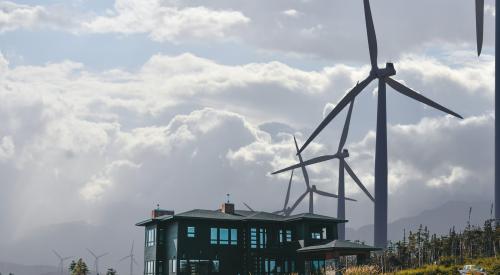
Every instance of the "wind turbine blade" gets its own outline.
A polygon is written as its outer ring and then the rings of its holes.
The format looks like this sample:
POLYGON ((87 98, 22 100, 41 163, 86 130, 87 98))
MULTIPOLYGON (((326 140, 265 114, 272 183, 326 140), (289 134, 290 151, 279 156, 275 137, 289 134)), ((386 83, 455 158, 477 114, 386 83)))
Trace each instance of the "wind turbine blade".
POLYGON ((110 254, 107 252, 98 256, 97 257, 97 258, 101 258, 110 254))
POLYGON ((295 209, 306 196, 309 192, 307 190, 306 192, 302 194, 290 209, 289 208, 288 214, 292 213, 295 209))
POLYGON ((299 151, 300 153, 307 148, 307 147, 326 126, 342 111, 344 107, 356 97, 369 83, 375 79, 375 77, 371 75, 364 80, 358 84, 346 94, 334 108, 323 120, 320 124, 314 131, 304 144, 299 151))
POLYGON ((277 211, 271 213, 273 214, 280 214, 286 212, 284 210, 281 210, 277 211))
POLYGON ((294 172, 294 170, 292 170, 288 186, 286 197, 283 209, 287 209, 286 208, 288 204, 290 195, 292 180, 294 172))
POLYGON ((345 169, 351 177, 363 192, 374 202, 376 201, 367 189, 361 182, 350 167, 345 160, 343 160, 345 169))
POLYGON ((136 265, 140 265, 139 264, 136 260, 135 258, 131 259, 133 260, 133 264, 134 262, 136 265))
POLYGON ((131 257, 131 255, 127 255, 129 256, 126 256, 120 259, 119 262, 123 261, 131 257))
MULTIPOLYGON (((316 189, 312 191, 316 193, 319 195, 328 197, 339 198, 339 196, 335 194, 330 193, 316 189)), ((353 201, 357 201, 357 200, 350 198, 345 197, 344 199, 346 200, 353 201)))
POLYGON ((251 212, 255 212, 251 207, 244 202, 243 203, 251 212))
POLYGON ((355 98, 353 98, 350 104, 348 112, 344 126, 341 138, 338 149, 338 153, 340 153, 344 146, 347 139, 348 134, 349 130, 350 122, 355 98))
POLYGON ((133 240, 131 248, 130 255, 133 255, 134 244, 135 240, 134 242, 133 240))
POLYGON ((91 251, 91 250, 87 248, 87 251, 91 254, 96 258, 97 258, 97 255, 91 251))
POLYGON ((369 48, 370 57, 371 61, 372 69, 378 67, 377 64, 377 58, 378 52, 376 34, 371 11, 369 0, 364 0, 364 5, 365 17, 367 33, 369 48))
POLYGON ((297 153, 301 166, 301 167, 303 174, 306 185, 309 189, 310 185, 309 182, 309 178, 308 173, 306 168, 303 164, 303 160, 301 154, 300 155, 298 144, 296 139, 294 135, 294 141, 297 153))
POLYGON ((54 250, 51 251, 60 259, 62 259, 62 256, 59 254, 54 250))
POLYGON ((391 78, 386 78, 385 80, 387 84, 389 84, 392 88, 400 93, 416 100, 429 106, 459 118, 463 119, 464 118, 460 115, 441 105, 431 100, 411 89, 391 78))
POLYGON ((68 256, 70 257, 65 257, 60 260, 64 260, 63 261, 70 259, 74 257, 72 256, 68 256))
POLYGON ((478 56, 482 55, 481 54, 483 44, 484 24, 484 0, 476 0, 476 30, 477 44, 477 48, 478 56))
POLYGON ((335 155, 326 155, 314 158, 303 162, 298 164, 293 165, 283 169, 276 171, 272 173, 273 175, 276 174, 282 173, 297 168, 305 166, 313 165, 314 164, 323 162, 337 158, 339 158, 339 155, 337 154, 333 154, 335 155))

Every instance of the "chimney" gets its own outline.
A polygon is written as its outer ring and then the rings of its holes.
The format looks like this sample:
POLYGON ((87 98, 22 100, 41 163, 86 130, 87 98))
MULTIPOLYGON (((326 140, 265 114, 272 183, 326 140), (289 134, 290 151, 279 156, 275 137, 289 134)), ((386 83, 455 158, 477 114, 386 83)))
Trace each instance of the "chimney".
POLYGON ((221 211, 222 213, 231 214, 235 214, 235 208, 234 204, 227 202, 228 203, 223 203, 221 207, 221 211))
POLYGON ((152 212, 151 216, 153 219, 161 216, 168 215, 172 215, 172 216, 176 213, 172 210, 165 210, 157 208, 157 209, 152 210, 152 212))

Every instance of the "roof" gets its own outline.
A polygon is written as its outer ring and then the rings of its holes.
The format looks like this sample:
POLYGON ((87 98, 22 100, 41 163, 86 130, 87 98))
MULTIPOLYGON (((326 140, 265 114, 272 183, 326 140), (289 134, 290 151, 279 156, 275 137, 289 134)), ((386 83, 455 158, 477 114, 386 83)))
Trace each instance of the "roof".
POLYGON ((363 251, 373 251, 382 250, 379 248, 349 241, 339 240, 334 240, 334 241, 321 245, 309 246, 298 249, 297 251, 304 253, 309 252, 332 251, 352 250, 363 251))
POLYGON ((327 221, 340 223, 347 222, 347 220, 335 219, 337 218, 322 215, 306 213, 288 216, 279 215, 267 212, 259 211, 235 210, 235 214, 229 214, 221 212, 221 210, 211 210, 195 209, 190 211, 185 212, 174 215, 168 215, 162 216, 152 219, 148 219, 135 224, 138 226, 144 226, 157 221, 163 221, 171 219, 199 219, 229 221, 251 221, 290 222, 300 220, 308 220, 327 221))

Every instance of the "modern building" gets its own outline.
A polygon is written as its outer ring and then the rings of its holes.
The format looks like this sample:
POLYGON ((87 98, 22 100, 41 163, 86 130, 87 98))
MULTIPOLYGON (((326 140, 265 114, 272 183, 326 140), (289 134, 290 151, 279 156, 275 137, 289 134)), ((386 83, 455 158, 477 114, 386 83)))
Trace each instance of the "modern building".
POLYGON ((225 275, 290 274, 319 274, 327 268, 339 265, 339 257, 347 255, 356 255, 358 263, 362 263, 376 248, 353 242, 337 240, 337 225, 346 221, 326 216, 306 213, 286 217, 270 213, 235 210, 234 204, 226 203, 218 210, 194 210, 178 214, 171 211, 157 209, 152 211, 152 217, 135 225, 145 227, 144 275, 180 274, 221 274, 225 275))

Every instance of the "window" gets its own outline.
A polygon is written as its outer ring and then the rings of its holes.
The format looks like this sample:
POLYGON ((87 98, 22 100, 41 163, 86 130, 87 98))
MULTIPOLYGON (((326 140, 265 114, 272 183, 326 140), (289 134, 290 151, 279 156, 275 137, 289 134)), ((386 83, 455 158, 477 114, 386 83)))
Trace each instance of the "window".
POLYGON ((267 230, 264 228, 251 228, 251 232, 250 237, 251 248, 266 248, 267 246, 267 230))
POLYGON ((190 238, 195 238, 196 234, 196 228, 193 226, 188 226, 187 229, 187 237, 190 238))
POLYGON ((251 248, 257 248, 257 229, 255 228, 251 228, 251 248))
POLYGON ((267 247, 267 233, 265 228, 260 228, 259 231, 259 248, 263 248, 267 247))
POLYGON ((156 230, 153 228, 146 230, 146 247, 150 247, 155 245, 156 234, 156 230))
POLYGON ((219 244, 225 245, 229 244, 229 230, 225 228, 220 228, 219 231, 219 244))
POLYGON ((291 242, 292 240, 292 231, 288 229, 286 230, 279 229, 279 242, 282 244, 286 242, 291 242))
POLYGON ((146 261, 145 266, 146 266, 145 270, 145 272, 146 270, 145 275, 154 275, 155 273, 155 262, 153 261, 146 261))
POLYGON ((216 273, 220 272, 220 261, 218 260, 213 260, 212 263, 211 271, 215 273, 218 272, 216 273))
POLYGON ((291 242, 292 240, 292 230, 286 230, 286 240, 287 242, 291 242))
POLYGON ((238 234, 237 233, 237 229, 231 229, 230 236, 231 236, 230 240, 230 244, 233 245, 237 245, 238 234))
POLYGON ((210 243, 213 244, 217 244, 218 242, 218 229, 216 228, 211 228, 211 234, 210 232, 211 239, 210 243))
POLYGON ((172 260, 171 261, 172 273, 176 273, 177 269, 177 261, 178 260, 174 259, 172 260))
POLYGON ((187 272, 188 270, 188 261, 186 260, 179 260, 179 272, 187 272))
POLYGON ((210 237, 211 235, 210 242, 211 244, 230 245, 237 245, 237 240, 238 236, 237 229, 231 228, 233 229, 223 228, 211 228, 210 237))
POLYGON ((313 239, 317 239, 320 240, 321 238, 321 233, 317 232, 312 232, 311 234, 311 238, 313 239))

